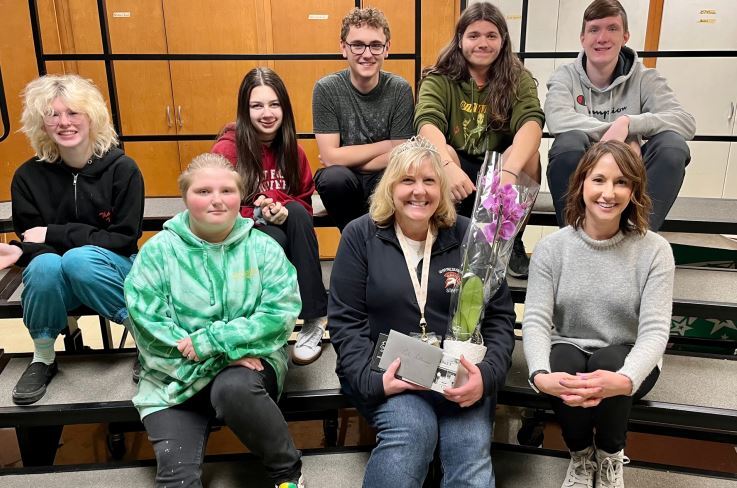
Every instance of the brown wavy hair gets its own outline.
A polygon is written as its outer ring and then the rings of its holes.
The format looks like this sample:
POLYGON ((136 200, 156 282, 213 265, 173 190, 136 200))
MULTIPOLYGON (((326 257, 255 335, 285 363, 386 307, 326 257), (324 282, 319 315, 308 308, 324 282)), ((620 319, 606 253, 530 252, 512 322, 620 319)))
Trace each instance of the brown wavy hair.
POLYGON ((275 155, 277 166, 284 178, 288 191, 298 191, 300 183, 298 149, 295 121, 289 95, 283 82, 276 72, 266 67, 258 67, 249 71, 245 76, 239 88, 236 125, 237 169, 247 188, 243 199, 247 204, 257 195, 263 174, 262 145, 250 118, 250 98, 252 90, 257 86, 267 86, 272 88, 276 94, 282 110, 282 121, 281 126, 270 146, 275 155))
POLYGON ((624 32, 628 33, 628 21, 626 12, 621 3, 617 0, 594 0, 584 11, 581 30, 581 35, 583 35, 585 31, 586 23, 590 21, 597 20, 609 17, 614 17, 618 16, 621 18, 624 32))
POLYGON ((471 23, 482 20, 490 22, 496 26, 502 38, 502 45, 498 56, 487 72, 488 83, 490 87, 487 98, 484 102, 488 107, 489 119, 489 127, 494 130, 500 129, 508 122, 513 102, 518 97, 517 90, 518 81, 522 73, 527 70, 512 49, 509 31, 504 15, 497 7, 487 2, 480 2, 472 5, 465 9, 456 24, 454 36, 450 41, 441 51, 435 65, 423 69, 421 84, 423 79, 432 73, 446 76, 456 82, 464 81, 470 78, 467 61, 462 54, 461 46, 463 35, 471 23))
POLYGON ((625 143, 618 141, 611 140, 604 142, 599 142, 591 146, 583 156, 571 178, 566 196, 565 219, 567 223, 577 229, 582 226, 585 218, 585 204, 583 196, 584 181, 598 161, 606 154, 611 154, 623 175, 631 182, 632 188, 630 202, 620 216, 619 228, 623 233, 636 232, 643 235, 647 232, 652 204, 650 197, 646 194, 647 182, 647 175, 642 158, 638 155, 625 143))

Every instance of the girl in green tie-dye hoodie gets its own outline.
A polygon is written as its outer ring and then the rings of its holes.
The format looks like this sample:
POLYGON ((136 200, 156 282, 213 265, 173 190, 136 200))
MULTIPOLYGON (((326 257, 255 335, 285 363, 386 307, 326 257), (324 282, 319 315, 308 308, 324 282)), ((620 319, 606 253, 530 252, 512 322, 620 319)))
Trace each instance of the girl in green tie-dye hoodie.
POLYGON ((199 486, 200 469, 210 421, 215 417, 227 424, 248 448, 262 458, 267 472, 277 485, 290 481, 299 486, 301 463, 276 400, 281 391, 287 368, 287 341, 301 307, 295 270, 275 240, 252 229, 253 222, 238 215, 244 184, 227 160, 218 155, 204 154, 194 159, 179 181, 187 209, 164 224, 164 229, 143 246, 125 283, 125 294, 142 367, 138 392, 133 401, 141 416, 155 450, 158 464, 157 485, 199 486))

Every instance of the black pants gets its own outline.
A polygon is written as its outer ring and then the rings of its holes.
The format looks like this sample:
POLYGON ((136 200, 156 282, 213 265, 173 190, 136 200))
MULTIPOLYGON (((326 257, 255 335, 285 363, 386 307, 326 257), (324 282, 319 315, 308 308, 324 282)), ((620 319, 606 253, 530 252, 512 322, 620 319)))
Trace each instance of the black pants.
POLYGON ((293 200, 285 205, 288 211, 288 216, 284 223, 280 225, 269 224, 265 226, 260 226, 256 229, 265 233, 277 241, 284 250, 288 259, 296 267, 298 284, 302 303, 302 309, 299 317, 303 319, 311 319, 325 316, 327 312, 327 297, 321 273, 318 244, 313 225, 312 217, 303 206, 293 200))
POLYGON ((343 166, 335 165, 318 170, 314 178, 316 188, 329 215, 334 221, 341 232, 349 222, 367 213, 369 199, 384 172, 362 173, 343 166))
POLYGON ((203 458, 212 420, 216 418, 224 422, 249 449, 261 459, 269 476, 276 484, 299 477, 301 469, 300 451, 296 450, 281 412, 275 402, 278 389, 274 370, 263 360, 264 370, 259 372, 240 366, 229 367, 220 372, 209 385, 184 403, 146 416, 143 422, 154 449, 157 461, 156 487, 203 487, 201 480, 203 458))
MULTIPOLYGON (((683 137, 672 131, 665 131, 651 137, 641 148, 648 179, 647 191, 652 200, 653 206, 650 218, 650 228, 655 231, 660 229, 679 192, 685 176, 685 168, 690 161, 690 150, 683 137)), ((562 227, 566 225, 564 219, 565 195, 568 190, 569 181, 585 152, 593 144, 583 131, 570 131, 561 134, 556 137, 549 152, 549 162, 547 170, 547 177, 555 208, 558 224, 562 227)))
MULTIPOLYGON (((652 389, 660 374, 656 366, 642 383, 635 395, 610 397, 602 400, 598 406, 589 408, 566 406, 560 398, 551 396, 552 405, 562 430, 564 441, 570 451, 580 451, 592 445, 609 453, 614 453, 624 449, 626 442, 627 426, 633 401, 640 399, 652 389)), ((632 346, 622 345, 609 346, 598 350, 590 355, 569 344, 555 344, 552 348, 550 358, 552 372, 566 372, 573 375, 579 372, 592 372, 598 370, 616 371, 620 369, 632 346)))

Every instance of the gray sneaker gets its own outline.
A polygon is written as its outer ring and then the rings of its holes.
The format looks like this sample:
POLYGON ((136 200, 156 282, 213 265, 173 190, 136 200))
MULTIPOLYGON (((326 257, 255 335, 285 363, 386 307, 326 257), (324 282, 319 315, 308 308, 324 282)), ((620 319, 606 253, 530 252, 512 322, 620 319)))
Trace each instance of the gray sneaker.
POLYGON ((596 449, 595 457, 599 474, 596 484, 596 488, 624 488, 623 469, 623 465, 628 464, 631 460, 623 454, 623 449, 613 454, 608 453, 600 449, 596 449))
POLYGON ((592 446, 580 451, 570 452, 571 458, 565 479, 561 488, 594 488, 594 480, 597 467, 594 461, 594 448, 592 446))
POLYGON ((305 320, 301 330, 297 336, 296 342, 292 351, 292 359, 295 364, 304 365, 309 364, 316 360, 321 355, 322 349, 322 338, 327 324, 327 320, 324 316, 320 318, 305 320))

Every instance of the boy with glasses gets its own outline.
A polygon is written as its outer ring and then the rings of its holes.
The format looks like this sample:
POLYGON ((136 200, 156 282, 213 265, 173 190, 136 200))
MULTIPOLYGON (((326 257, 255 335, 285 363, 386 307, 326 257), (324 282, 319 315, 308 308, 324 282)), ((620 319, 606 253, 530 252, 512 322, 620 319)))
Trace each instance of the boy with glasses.
POLYGON ((618 0, 595 0, 585 9, 580 36, 582 49, 576 61, 559 67, 548 82, 548 92, 544 108, 548 128, 555 140, 549 152, 547 175, 559 225, 564 226, 563 212, 569 179, 587 148, 597 141, 617 140, 628 143, 635 152, 642 155, 647 172, 648 192, 654 207, 650 219, 650 228, 655 231, 660 228, 677 196, 685 176, 685 166, 690 162, 690 151, 685 141, 694 137, 695 121, 692 115, 685 111, 663 77, 655 70, 643 66, 634 50, 625 46, 629 36, 626 12, 618 0))
POLYGON ((386 167, 390 150, 413 135, 412 119, 414 110, 412 91, 407 81, 396 75, 381 70, 384 60, 388 56, 390 45, 390 30, 384 14, 376 8, 354 9, 342 19, 340 49, 348 64, 348 68, 320 79, 315 85, 313 93, 313 125, 321 161, 325 168, 318 171, 315 177, 316 188, 329 214, 341 231, 352 220, 366 213, 368 209, 368 199, 386 167))

